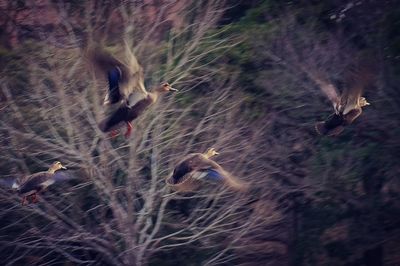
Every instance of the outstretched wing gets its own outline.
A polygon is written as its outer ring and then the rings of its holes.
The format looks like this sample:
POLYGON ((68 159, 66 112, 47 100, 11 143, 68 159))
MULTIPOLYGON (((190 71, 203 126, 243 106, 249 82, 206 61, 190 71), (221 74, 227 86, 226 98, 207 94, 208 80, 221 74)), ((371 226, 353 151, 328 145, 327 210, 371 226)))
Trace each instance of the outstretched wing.
POLYGON ((337 88, 331 83, 320 73, 316 73, 309 71, 305 71, 309 78, 315 82, 321 90, 328 98, 331 102, 334 107, 335 108, 340 102, 340 97, 337 88))
MULTIPOLYGON (((128 97, 131 93, 136 91, 145 94, 147 94, 147 92, 144 85, 144 77, 143 70, 134 54, 125 40, 124 42, 123 48, 124 50, 124 54, 123 59, 127 69, 128 70, 126 83, 127 81, 126 90, 126 94, 128 97)), ((125 80, 122 81, 125 82, 125 80)))
POLYGON ((87 49, 86 56, 88 60, 94 68, 96 74, 103 76, 108 76, 109 86, 109 90, 105 98, 105 102, 109 101, 114 96, 119 93, 121 98, 117 100, 127 99, 130 95, 132 93, 136 91, 146 94, 147 93, 145 89, 143 71, 136 57, 129 47, 128 43, 125 40, 120 46, 114 47, 107 47, 97 46, 87 49))
POLYGON ((72 171, 68 170, 60 170, 56 172, 55 173, 52 178, 56 183, 61 182, 65 182, 70 180, 77 179, 77 175, 72 171))
POLYGON ((365 88, 370 84, 373 83, 374 75, 372 71, 367 64, 366 65, 358 66, 353 68, 348 71, 345 81, 345 88, 342 95, 343 114, 346 114, 353 110, 358 108, 359 101, 365 88))
POLYGON ((231 188, 235 190, 244 191, 248 189, 248 184, 242 181, 235 177, 231 174, 226 171, 221 167, 218 168, 220 169, 209 169, 203 172, 207 174, 202 177, 203 181, 222 183, 231 188))
POLYGON ((16 178, 8 177, 3 177, 5 178, 0 178, 0 187, 7 188, 5 189, 10 189, 16 186, 16 178))

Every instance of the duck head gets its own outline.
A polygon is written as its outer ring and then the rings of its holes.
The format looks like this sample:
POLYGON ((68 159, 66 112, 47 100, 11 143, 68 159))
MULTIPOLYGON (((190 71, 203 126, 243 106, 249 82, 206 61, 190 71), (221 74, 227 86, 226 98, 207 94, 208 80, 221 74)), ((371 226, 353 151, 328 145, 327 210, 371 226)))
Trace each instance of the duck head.
POLYGON ((157 91, 162 92, 177 92, 178 90, 172 87, 169 83, 165 82, 161 84, 157 89, 157 91))
POLYGON ((205 155, 208 159, 209 158, 211 157, 219 154, 214 148, 210 148, 206 151, 205 155))
POLYGON ((58 170, 61 169, 68 169, 62 165, 61 162, 57 161, 55 161, 50 167, 48 171, 52 173, 53 173, 58 170))
POLYGON ((362 107, 369 105, 371 104, 368 102, 367 101, 365 98, 366 97, 360 97, 358 103, 359 106, 362 107))

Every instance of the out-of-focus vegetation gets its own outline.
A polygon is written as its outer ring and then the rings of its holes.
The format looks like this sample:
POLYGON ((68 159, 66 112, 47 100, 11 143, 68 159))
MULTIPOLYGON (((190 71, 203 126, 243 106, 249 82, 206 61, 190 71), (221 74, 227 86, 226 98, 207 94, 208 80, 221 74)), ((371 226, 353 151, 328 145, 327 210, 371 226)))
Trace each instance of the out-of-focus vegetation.
POLYGON ((373 266, 400 264, 399 248, 400 228, 399 180, 400 136, 399 80, 400 74, 400 6, 394 1, 280 1, 276 0, 208 1, 151 1, 117 2, 105 1, 1 1, 1 10, 9 16, 2 20, 1 44, 0 131, 2 149, 0 165, 1 177, 19 176, 41 170, 56 159, 76 170, 77 179, 49 190, 38 205, 25 207, 19 205, 20 198, 7 189, 1 189, 0 244, 1 260, 11 265, 34 264, 76 265, 80 264, 113 265, 361 265, 373 266), (100 36, 114 46, 124 37, 128 39, 145 71, 146 84, 150 85, 167 80, 180 90, 179 94, 165 98, 136 122, 132 140, 110 140, 99 132, 95 123, 103 117, 101 102, 106 86, 105 81, 94 80, 81 55, 87 42, 100 36), (375 74, 375 82, 367 87, 364 94, 370 103, 361 116, 337 138, 318 136, 314 130, 314 122, 327 117, 334 109, 313 81, 308 79, 301 67, 321 71, 342 89, 349 68, 359 62, 367 62, 375 74), (174 194, 166 188, 164 180, 182 156, 190 152, 201 152, 213 145, 222 155, 215 159, 239 178, 253 184, 248 193, 238 194, 220 187, 208 187, 196 193, 174 194), (57 15, 57 19, 41 21, 39 16, 26 22, 23 15, 46 8, 57 15))

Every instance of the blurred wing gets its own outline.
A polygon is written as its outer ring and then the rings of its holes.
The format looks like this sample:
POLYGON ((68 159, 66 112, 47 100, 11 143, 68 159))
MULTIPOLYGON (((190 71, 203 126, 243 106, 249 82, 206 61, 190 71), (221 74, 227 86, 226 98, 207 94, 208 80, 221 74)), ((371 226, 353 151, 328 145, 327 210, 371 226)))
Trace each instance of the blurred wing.
POLYGON ((340 101, 340 98, 337 90, 335 86, 322 77, 322 75, 313 74, 309 74, 309 77, 319 86, 321 90, 328 98, 332 103, 334 107, 337 103, 341 102, 340 101))
POLYGON ((105 77, 105 75, 117 67, 121 70, 121 76, 119 80, 119 89, 121 92, 122 97, 126 98, 134 91, 138 91, 143 93, 147 93, 144 86, 144 77, 142 68, 139 64, 137 59, 125 41, 122 45, 106 49, 105 47, 98 46, 88 49, 86 53, 86 56, 88 60, 94 68, 97 74, 105 77))
POLYGON ((54 174, 52 178, 56 183, 59 182, 69 181, 70 180, 77 179, 77 178, 76 174, 71 171, 66 170, 68 171, 58 171, 54 174))
POLYGON ((138 61, 136 57, 133 53, 126 41, 124 41, 124 57, 126 68, 128 69, 127 78, 128 78, 126 88, 126 95, 130 95, 131 93, 135 91, 140 92, 144 94, 147 94, 147 92, 144 85, 144 77, 143 70, 138 61))
POLYGON ((308 68, 303 65, 300 65, 300 67, 307 75, 310 79, 318 85, 321 90, 328 98, 332 103, 334 107, 340 102, 340 97, 337 88, 331 83, 320 73, 314 71, 310 71, 308 68))
POLYGON ((90 65, 94 68, 96 74, 102 77, 105 77, 107 72, 108 72, 116 67, 120 67, 122 71, 124 67, 123 63, 118 60, 115 56, 113 56, 111 52, 106 50, 104 47, 97 45, 99 46, 92 47, 88 49, 85 53, 85 56, 90 65))
POLYGON ((190 174, 190 178, 192 178, 198 180, 210 181, 215 182, 219 182, 223 180, 224 178, 220 173, 215 170, 209 169, 208 170, 202 171, 195 171, 191 173, 190 174))
POLYGON ((208 182, 218 183, 222 183, 231 188, 236 190, 240 190, 245 191, 248 187, 248 185, 234 177, 230 174, 221 168, 222 169, 209 169, 202 171, 196 171, 192 172, 191 177, 191 178, 208 182))
POLYGON ((342 104, 344 107, 343 114, 347 114, 352 110, 357 108, 359 99, 361 97, 364 90, 369 84, 373 83, 374 79, 374 75, 370 69, 366 66, 361 66, 357 68, 350 70, 347 75, 345 82, 345 88, 342 95, 342 104))
POLYGON ((0 187, 6 188, 7 189, 11 189, 16 182, 16 178, 6 177, 4 178, 0 178, 0 187))

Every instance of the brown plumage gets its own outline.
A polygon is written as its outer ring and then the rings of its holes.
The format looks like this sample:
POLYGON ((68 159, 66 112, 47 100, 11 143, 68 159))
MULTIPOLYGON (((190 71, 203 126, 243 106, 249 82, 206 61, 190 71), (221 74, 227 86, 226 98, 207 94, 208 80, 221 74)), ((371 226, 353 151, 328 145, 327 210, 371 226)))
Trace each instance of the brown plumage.
POLYGON ((129 137, 132 127, 131 122, 139 116, 149 107, 156 102, 158 98, 160 93, 171 91, 177 91, 168 84, 169 83, 165 83, 151 92, 147 92, 146 95, 138 95, 139 93, 135 92, 131 94, 131 99, 137 96, 137 100, 123 103, 114 111, 107 117, 99 123, 99 127, 103 132, 107 132, 119 128, 124 122, 127 126, 127 131, 125 134, 126 137, 129 137))
POLYGON ((47 171, 40 172, 27 176, 21 177, 23 178, 16 179, 12 187, 12 188, 17 190, 23 197, 22 203, 23 205, 28 201, 30 196, 33 202, 37 202, 37 193, 41 192, 51 185, 59 179, 63 179, 62 174, 55 172, 61 169, 67 169, 59 161, 55 161, 47 171))
POLYGON ((88 49, 86 56, 92 64, 97 73, 107 74, 109 84, 109 88, 104 99, 104 105, 115 105, 108 110, 108 116, 99 123, 99 128, 104 132, 113 131, 125 123, 127 127, 126 138, 130 135, 132 127, 131 122, 144 112, 149 106, 156 102, 160 94, 171 91, 178 91, 171 87, 168 83, 164 83, 152 90, 152 92, 147 92, 144 85, 144 77, 142 68, 126 42, 125 42, 121 49, 113 53, 103 48, 97 47, 88 49))
POLYGON ((343 131, 346 126, 351 124, 355 119, 361 115, 363 106, 370 105, 361 94, 363 90, 371 81, 371 76, 368 71, 351 71, 345 89, 342 94, 339 95, 337 88, 319 73, 317 74, 309 71, 305 71, 308 75, 321 89, 332 103, 335 112, 329 116, 325 121, 317 122, 315 126, 317 132, 322 135, 333 136, 339 135, 343 131))
POLYGON ((209 158, 218 154, 213 148, 209 148, 206 153, 193 153, 186 156, 177 164, 171 176, 166 179, 167 184, 176 190, 181 191, 192 191, 200 187, 202 182, 220 182, 235 190, 243 191, 247 189, 248 185, 234 177, 214 161, 209 158))

